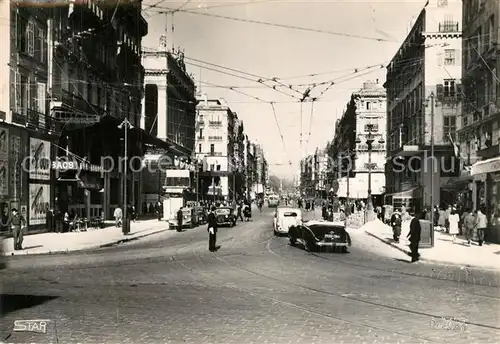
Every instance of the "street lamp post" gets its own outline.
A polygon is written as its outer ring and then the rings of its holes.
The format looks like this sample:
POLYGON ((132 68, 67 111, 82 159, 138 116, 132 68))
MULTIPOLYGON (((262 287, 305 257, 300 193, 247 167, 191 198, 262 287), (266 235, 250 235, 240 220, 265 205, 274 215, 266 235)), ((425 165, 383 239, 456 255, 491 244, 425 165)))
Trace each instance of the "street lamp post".
MULTIPOLYGON (((367 124, 368 133, 366 136, 366 141, 368 153, 368 161, 367 165, 368 171, 368 179, 367 202, 367 216, 370 215, 373 211, 372 189, 371 186, 371 172, 373 167, 372 160, 373 143, 375 142, 375 136, 373 133, 374 124, 367 124)), ((382 137, 378 142, 382 144, 386 143, 385 142, 382 137)), ((361 143, 361 139, 357 138, 356 143, 361 143)))
POLYGON ((434 133, 434 117, 435 97, 432 91, 429 97, 430 98, 431 114, 431 135, 430 139, 431 159, 431 169, 430 198, 431 210, 430 219, 430 235, 431 247, 434 247, 434 156, 435 152, 434 133))
POLYGON ((130 228, 128 218, 128 203, 127 199, 128 187, 128 182, 127 178, 128 172, 128 130, 131 125, 127 118, 125 118, 122 123, 117 127, 121 129, 124 128, 124 174, 123 205, 123 214, 124 220, 122 223, 122 231, 124 235, 130 234, 130 228))

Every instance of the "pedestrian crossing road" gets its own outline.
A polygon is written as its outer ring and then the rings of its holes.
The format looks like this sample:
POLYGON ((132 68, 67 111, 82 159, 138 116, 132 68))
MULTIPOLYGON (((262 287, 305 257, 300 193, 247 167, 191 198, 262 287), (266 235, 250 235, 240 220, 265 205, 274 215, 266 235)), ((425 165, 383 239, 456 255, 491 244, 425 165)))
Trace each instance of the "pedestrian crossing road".
POLYGON ((348 254, 334 253, 312 254, 288 245, 288 238, 272 236, 272 213, 266 209, 262 213, 254 213, 252 222, 219 230, 218 243, 221 247, 216 254, 209 253, 206 228, 189 229, 181 233, 91 252, 39 257, 17 257, 9 262, 9 268, 2 273, 2 311, 1 340, 8 343, 216 343, 220 344, 273 343, 479 343, 498 342, 500 338, 500 274, 496 272, 465 269, 424 263, 410 264, 404 254, 356 230, 351 231, 353 246, 348 254), (13 331, 14 320, 47 319, 46 333, 22 332, 13 331))

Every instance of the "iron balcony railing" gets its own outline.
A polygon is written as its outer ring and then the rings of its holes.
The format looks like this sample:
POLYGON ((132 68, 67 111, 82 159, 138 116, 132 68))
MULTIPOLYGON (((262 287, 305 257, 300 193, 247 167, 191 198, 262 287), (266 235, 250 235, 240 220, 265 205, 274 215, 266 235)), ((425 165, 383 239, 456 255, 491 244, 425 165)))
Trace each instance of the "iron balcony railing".
POLYGON ((459 32, 459 23, 457 22, 451 22, 451 21, 449 22, 439 23, 439 32, 445 32, 443 33, 450 32, 459 32))
POLYGON ((20 111, 12 111, 12 123, 13 123, 25 126, 30 129, 39 130, 46 132, 56 132, 57 126, 56 127, 57 121, 52 117, 46 115, 35 110, 29 109, 20 109, 20 111))

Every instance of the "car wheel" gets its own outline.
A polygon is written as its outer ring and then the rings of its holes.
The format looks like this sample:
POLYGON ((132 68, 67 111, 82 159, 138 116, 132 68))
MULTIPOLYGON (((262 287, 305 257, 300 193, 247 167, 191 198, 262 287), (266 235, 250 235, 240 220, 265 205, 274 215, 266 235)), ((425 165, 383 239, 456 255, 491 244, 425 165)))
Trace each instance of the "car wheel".
POLYGON ((343 245, 341 253, 342 252, 343 253, 347 253, 348 252, 348 248, 344 246, 343 245))
POLYGON ((292 236, 289 237, 290 245, 291 246, 296 246, 296 238, 292 236))
POLYGON ((304 249, 308 252, 313 252, 313 246, 309 240, 306 240, 304 245, 304 249))

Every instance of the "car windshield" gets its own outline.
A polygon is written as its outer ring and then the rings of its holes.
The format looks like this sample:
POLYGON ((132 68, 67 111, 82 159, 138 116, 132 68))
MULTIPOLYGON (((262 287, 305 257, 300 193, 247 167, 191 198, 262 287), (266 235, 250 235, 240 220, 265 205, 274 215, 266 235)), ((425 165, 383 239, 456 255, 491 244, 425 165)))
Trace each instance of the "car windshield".
POLYGON ((220 209, 216 209, 215 213, 218 215, 226 215, 230 214, 230 209, 228 208, 218 208, 220 209))
POLYGON ((309 228, 317 237, 318 235, 322 237, 326 234, 330 233, 331 232, 340 233, 338 234, 343 233, 345 232, 345 228, 343 226, 325 225, 313 225, 309 226, 309 228))

